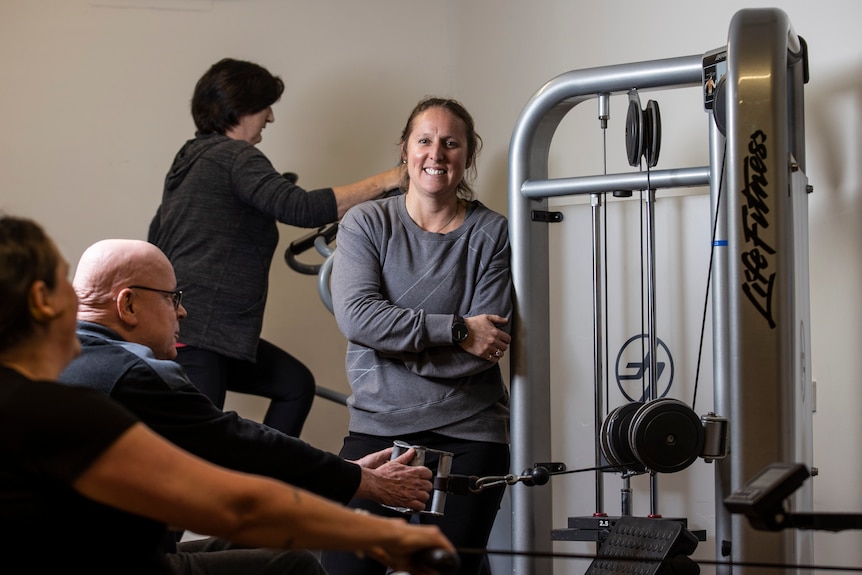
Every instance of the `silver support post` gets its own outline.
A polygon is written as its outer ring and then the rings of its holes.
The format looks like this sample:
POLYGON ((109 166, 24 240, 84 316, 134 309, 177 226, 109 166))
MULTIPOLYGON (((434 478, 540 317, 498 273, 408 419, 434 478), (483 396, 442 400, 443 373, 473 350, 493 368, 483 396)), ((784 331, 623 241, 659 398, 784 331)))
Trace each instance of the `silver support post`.
MULTIPOLYGON (((605 327, 603 321, 604 298, 603 283, 603 257, 604 252, 603 233, 604 228, 602 218, 603 203, 601 194, 591 194, 592 218, 593 298, 594 368, 594 412, 595 438, 594 445, 595 467, 601 466, 601 445, 599 433, 601 427, 604 410, 603 395, 603 377, 604 371, 603 336, 605 327)), ((595 481, 595 497, 596 501, 595 512, 600 514, 604 508, 604 494, 602 474, 597 471, 595 481)))
MULTIPOLYGON (((731 319, 727 326, 729 403, 730 443, 730 490, 740 487, 765 466, 776 461, 798 462, 797 442, 800 434, 811 427, 810 414, 803 420, 797 411, 797 390, 802 388, 798 367, 810 361, 809 357, 799 355, 799 326, 809 326, 807 285, 801 302, 793 270, 803 249, 807 275, 807 221, 803 227, 794 224, 790 174, 793 155, 802 149, 802 127, 789 123, 802 121, 789 84, 802 78, 788 69, 801 65, 793 55, 799 52, 799 43, 784 12, 774 9, 749 9, 738 12, 731 22, 728 44, 727 102, 735 105, 728 105, 727 132, 727 227, 728 231, 726 315, 731 319)), ((731 516, 730 550, 733 561, 796 564, 800 534, 791 530, 774 533, 754 530, 743 516, 731 516)), ((733 575, 778 575, 782 569, 736 567, 733 575)))

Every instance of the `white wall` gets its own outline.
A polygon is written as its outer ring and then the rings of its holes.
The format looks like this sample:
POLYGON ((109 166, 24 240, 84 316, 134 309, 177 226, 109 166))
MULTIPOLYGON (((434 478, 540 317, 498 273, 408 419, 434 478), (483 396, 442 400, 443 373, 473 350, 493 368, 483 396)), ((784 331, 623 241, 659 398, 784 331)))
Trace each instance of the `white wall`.
MULTIPOLYGON (((807 173, 815 190, 810 203, 811 295, 813 370, 818 386, 814 457, 821 474, 816 481, 815 508, 820 511, 862 512, 862 497, 854 479, 862 472, 858 444, 862 431, 856 408, 862 401, 852 358, 862 344, 862 308, 856 295, 862 274, 858 251, 862 241, 856 222, 861 214, 859 153, 862 47, 856 30, 862 10, 854 0, 705 3, 701 1, 664 0, 646 5, 617 0, 603 2, 466 0, 430 3, 401 0, 0 0, 0 210, 36 218, 46 225, 72 263, 91 242, 106 237, 145 237, 147 224, 159 201, 163 176, 177 148, 194 133, 187 106, 195 80, 211 63, 225 56, 253 59, 283 77, 288 87, 261 146, 279 169, 299 172, 301 184, 311 187, 345 183, 392 165, 398 158, 394 145, 410 107, 429 93, 458 97, 471 109, 486 145, 480 160, 479 197, 505 214, 508 141, 518 116, 529 97, 551 78, 570 70, 702 53, 725 44, 731 15, 743 7, 780 6, 810 47, 811 83, 806 87, 807 173)), ((291 272, 279 258, 285 246, 305 231, 282 225, 282 243, 274 263, 264 335, 306 361, 321 384, 346 392, 343 370, 344 345, 331 317, 317 299, 315 279, 291 272)), ((705 121, 697 98, 651 96, 660 101, 665 129, 660 166, 700 165, 706 153, 705 121)), ((601 172, 601 136, 594 124, 586 134, 574 129, 561 135, 551 157, 553 173, 601 172)), ((348 421, 342 408, 319 399, 311 415, 304 438, 325 449, 337 450, 348 421)), ((862 565, 858 532, 816 535, 816 563, 862 565)), ((592 512, 592 495, 556 480, 561 517, 592 512)), ((622 163, 623 106, 614 105, 608 135, 608 162, 622 163)), ((577 424, 562 411, 553 413, 554 442, 563 446, 577 424)), ((573 401, 592 402, 592 388, 561 381, 556 392, 573 401)), ((262 402, 233 395, 229 405, 254 418, 261 414, 262 402)), ((590 305, 590 293, 562 293, 554 295, 562 308, 590 305)), ((559 323, 559 346, 583 341, 584 326, 565 327, 559 323)), ((551 255, 564 264, 575 246, 557 245, 551 255)), ((698 523, 702 501, 692 501, 689 515, 698 523)), ((584 231, 572 226, 554 237, 562 240, 584 231)), ((692 476, 680 474, 661 485, 692 481, 692 476)), ((583 570, 559 563, 559 573, 583 570)), ((560 359, 553 369, 563 374, 568 365, 560 359)), ((555 456, 565 461, 571 453, 562 448, 555 456)), ((589 462, 566 460, 572 469, 589 462)))

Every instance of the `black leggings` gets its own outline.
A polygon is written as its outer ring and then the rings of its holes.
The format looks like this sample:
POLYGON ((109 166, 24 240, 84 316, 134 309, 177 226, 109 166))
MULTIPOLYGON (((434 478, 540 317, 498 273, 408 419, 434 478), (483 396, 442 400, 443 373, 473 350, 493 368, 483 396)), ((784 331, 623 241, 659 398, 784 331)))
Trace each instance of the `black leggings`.
MULTIPOLYGON (((509 445, 459 440, 432 433, 421 433, 393 438, 371 436, 351 433, 345 440, 340 455, 345 459, 354 460, 373 452, 392 446, 394 439, 400 439, 411 444, 453 453, 451 474, 470 476, 502 476, 509 472, 510 458, 509 445)), ((501 486, 484 490, 476 494, 460 495, 448 493, 443 517, 413 513, 411 521, 437 525, 456 547, 471 548, 485 548, 487 544, 505 488, 501 486)), ((322 564, 329 575, 383 575, 387 568, 374 560, 357 557, 354 553, 325 551, 322 555, 322 564)), ((481 572, 483 560, 482 555, 461 555, 460 575, 477 575, 481 572)), ((404 516, 371 501, 355 499, 348 504, 353 508, 362 508, 379 515, 404 516)), ((428 452, 425 463, 434 471, 438 457, 428 452)))
POLYGON ((179 347, 176 361, 181 365, 194 385, 222 410, 227 391, 267 397, 271 402, 262 423, 298 438, 311 407, 315 393, 315 380, 309 369, 300 361, 276 346, 264 340, 259 340, 256 363, 228 357, 214 352, 191 346, 179 347))

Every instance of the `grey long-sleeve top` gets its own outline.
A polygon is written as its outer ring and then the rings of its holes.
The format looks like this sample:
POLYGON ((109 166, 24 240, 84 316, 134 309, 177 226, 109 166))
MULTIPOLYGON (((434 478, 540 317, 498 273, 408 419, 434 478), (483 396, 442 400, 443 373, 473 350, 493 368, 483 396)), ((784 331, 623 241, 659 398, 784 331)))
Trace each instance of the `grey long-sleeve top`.
POLYGON ((512 319, 512 291, 507 220, 477 201, 470 202, 465 222, 454 232, 439 234, 424 231, 409 218, 404 195, 360 204, 348 211, 339 225, 331 282, 334 313, 340 329, 349 341, 346 358, 347 373, 352 392, 348 400, 351 431, 389 437, 421 431, 434 431, 455 438, 502 443, 508 442, 508 394, 498 364, 472 355, 451 341, 453 315, 472 316, 489 312, 512 319))
POLYGON ((150 225, 148 240, 162 249, 174 266, 188 316, 182 325, 182 342, 233 357, 254 361, 263 321, 271 261, 278 242, 277 222, 303 227, 315 227, 335 221, 337 217, 336 198, 331 188, 308 191, 289 183, 272 165, 263 153, 248 143, 217 134, 197 135, 178 152, 167 175, 161 204, 150 225))

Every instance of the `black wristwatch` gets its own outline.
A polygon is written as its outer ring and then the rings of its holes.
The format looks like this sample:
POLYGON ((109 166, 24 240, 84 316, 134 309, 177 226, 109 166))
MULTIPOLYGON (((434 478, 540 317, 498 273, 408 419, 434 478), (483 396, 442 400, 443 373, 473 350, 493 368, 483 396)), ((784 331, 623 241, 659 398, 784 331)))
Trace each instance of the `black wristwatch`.
POLYGON ((463 317, 456 315, 455 314, 451 328, 452 338, 452 343, 460 343, 467 339, 468 335, 468 329, 463 317))

